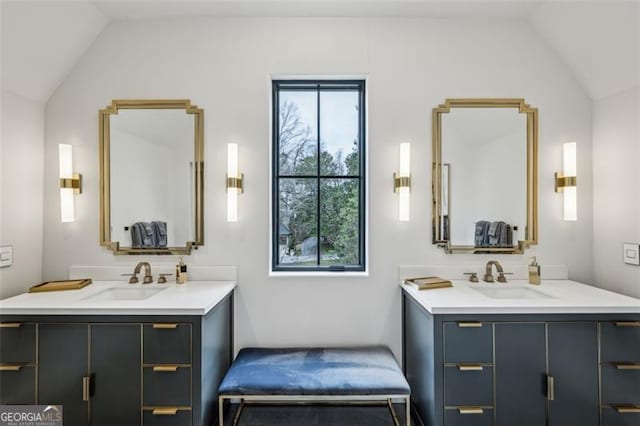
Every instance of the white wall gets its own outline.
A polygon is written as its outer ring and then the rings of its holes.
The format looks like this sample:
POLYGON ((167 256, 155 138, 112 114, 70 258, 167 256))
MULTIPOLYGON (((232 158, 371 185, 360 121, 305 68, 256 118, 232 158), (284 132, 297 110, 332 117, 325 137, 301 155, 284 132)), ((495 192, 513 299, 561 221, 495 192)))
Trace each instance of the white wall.
POLYGON ((623 242, 640 243, 640 166, 638 162, 640 158, 640 86, 636 88, 596 101, 593 114, 594 154, 593 170, 594 176, 593 204, 594 236, 593 254, 594 266, 594 281, 598 286, 640 298, 640 267, 622 263, 623 242))
MULTIPOLYGON (((25 292, 30 286, 41 283, 42 273, 43 221, 43 174, 44 152, 44 105, 6 91, 2 91, 2 135, 0 161, 2 165, 0 187, 0 209, 2 213, 0 221, 0 245, 13 245, 14 253, 13 266, 0 269, 0 299, 25 292)), ((54 162, 57 174, 57 158, 49 158, 54 162)))
POLYGON ((492 256, 507 264, 525 264, 528 255, 537 255, 541 263, 568 264, 572 278, 591 283, 591 102, 559 59, 540 42, 525 22, 407 19, 202 19, 117 23, 108 27, 49 101, 46 113, 44 277, 48 279, 65 277, 71 264, 107 265, 132 261, 99 248, 97 111, 115 98, 189 98, 205 111, 206 190, 205 201, 205 245, 186 260, 199 265, 239 265, 239 288, 236 304, 236 346, 383 343, 401 353, 400 293, 397 286, 398 265, 473 263, 486 261, 488 256, 446 255, 431 244, 431 109, 449 97, 523 97, 540 111, 539 183, 540 187, 540 245, 523 256, 492 256), (329 277, 268 277, 269 219, 270 75, 366 75, 368 86, 370 262, 368 278, 329 277), (77 199, 77 223, 61 224, 58 219, 54 161, 57 143, 74 140, 77 169, 84 174, 85 193, 77 199), (553 192, 553 172, 561 168, 561 145, 568 140, 580 141, 579 168, 581 175, 580 222, 570 223, 562 221, 562 197, 553 192), (398 166, 399 142, 412 141, 412 214, 410 223, 397 221, 397 197, 392 190, 392 177, 398 166), (246 176, 245 192, 240 198, 238 223, 225 222, 226 142, 239 143, 240 169, 246 176))

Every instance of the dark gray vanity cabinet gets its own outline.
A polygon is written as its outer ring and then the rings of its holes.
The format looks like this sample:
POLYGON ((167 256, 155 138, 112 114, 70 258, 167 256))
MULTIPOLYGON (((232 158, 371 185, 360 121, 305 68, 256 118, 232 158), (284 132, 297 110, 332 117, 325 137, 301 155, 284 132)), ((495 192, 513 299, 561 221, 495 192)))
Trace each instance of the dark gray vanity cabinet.
POLYGON ((141 326, 137 324, 63 323, 48 323, 40 322, 38 326, 38 403, 45 404, 63 405, 64 421, 74 425, 88 425, 90 420, 92 425, 136 425, 140 423, 140 403, 141 385, 140 381, 141 357, 140 341, 141 337, 141 326))
POLYGON ((36 403, 36 368, 37 362, 36 333, 37 325, 33 323, 7 322, 0 322, 0 405, 19 405, 36 403), (3 389, 12 389, 12 392, 4 392, 3 389))
POLYGON ((640 315, 626 314, 556 314, 432 315, 403 291, 403 367, 412 391, 412 404, 416 413, 426 426, 615 426, 640 425, 640 315))
POLYGON ((38 323, 38 336, 37 340, 38 354, 38 391, 37 400, 39 404, 56 405, 63 405, 63 418, 65 423, 81 426, 89 424, 89 398, 84 385, 89 375, 89 325, 85 323, 51 323, 38 323))
POLYGON ((82 316, 78 315, 48 316, 24 315, 0 316, 0 404, 63 404, 64 423, 75 426, 182 425, 214 425, 217 418, 217 389, 232 360, 233 352, 233 296, 232 292, 204 316, 157 316, 124 315, 82 316))

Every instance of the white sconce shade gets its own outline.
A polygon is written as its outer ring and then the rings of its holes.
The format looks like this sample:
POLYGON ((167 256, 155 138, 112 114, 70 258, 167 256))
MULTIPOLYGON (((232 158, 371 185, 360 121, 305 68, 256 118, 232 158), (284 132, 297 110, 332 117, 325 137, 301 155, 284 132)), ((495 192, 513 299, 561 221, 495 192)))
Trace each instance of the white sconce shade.
MULTIPOLYGON (((566 176, 577 176, 577 147, 575 142, 563 144, 563 174, 566 176)), ((563 196, 564 198, 564 221, 577 221, 577 185, 565 187, 563 196)))
POLYGON ((59 144, 59 178, 72 178, 73 176, 72 145, 68 144, 59 144))
POLYGON ((243 192, 243 175, 238 172, 238 145, 230 142, 228 145, 227 160, 227 181, 226 185, 227 189, 227 222, 237 222, 238 218, 238 195, 243 192))
POLYGON ((399 198, 399 221, 409 221, 410 217, 410 143, 400 143, 400 162, 398 174, 394 175, 394 187, 396 193, 397 191, 399 198))
POLYGON ((573 142, 563 144, 563 169, 562 174, 556 173, 556 192, 563 192, 563 219, 566 221, 577 221, 577 144, 573 142))
POLYGON ((66 144, 59 144, 59 170, 61 219, 62 222, 71 222, 75 221, 74 197, 74 193, 81 193, 81 175, 73 173, 73 158, 72 145, 66 144))

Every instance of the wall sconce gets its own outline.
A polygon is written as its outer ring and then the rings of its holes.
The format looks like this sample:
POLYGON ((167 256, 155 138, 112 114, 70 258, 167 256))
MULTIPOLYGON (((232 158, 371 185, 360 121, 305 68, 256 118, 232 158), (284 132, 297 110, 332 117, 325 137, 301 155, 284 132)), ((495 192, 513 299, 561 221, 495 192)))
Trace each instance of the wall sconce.
POLYGON ((400 143, 400 163, 399 172, 394 174, 394 191, 399 194, 399 221, 409 221, 410 215, 410 188, 411 184, 410 171, 410 143, 400 143))
POLYGON ((563 169, 562 173, 555 172, 555 192, 563 192, 564 202, 564 211, 563 215, 565 221, 577 221, 577 144, 573 142, 563 144, 563 169))
POLYGON ((82 191, 82 178, 80 174, 73 173, 73 162, 72 145, 68 144, 59 144, 59 175, 61 218, 61 222, 72 222, 75 220, 74 203, 74 193, 79 195, 82 191))
POLYGON ((227 222, 236 222, 238 217, 238 195, 243 192, 243 174, 238 174, 238 146, 234 143, 228 143, 227 168, 227 176, 226 180, 227 198, 227 222))

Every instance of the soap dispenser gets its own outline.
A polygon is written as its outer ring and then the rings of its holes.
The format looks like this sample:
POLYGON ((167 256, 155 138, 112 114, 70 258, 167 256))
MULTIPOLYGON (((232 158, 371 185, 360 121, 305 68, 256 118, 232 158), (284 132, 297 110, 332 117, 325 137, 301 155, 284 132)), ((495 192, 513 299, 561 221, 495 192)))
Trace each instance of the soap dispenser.
POLYGON ((528 268, 529 283, 532 284, 536 285, 540 285, 540 281, 541 269, 539 264, 538 264, 535 256, 531 257, 530 262, 528 268))
POLYGON ((181 284, 185 284, 187 281, 188 277, 187 270, 187 266, 184 262, 182 257, 180 257, 179 262, 176 266, 176 283, 181 284))

